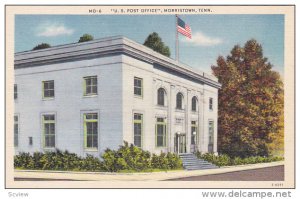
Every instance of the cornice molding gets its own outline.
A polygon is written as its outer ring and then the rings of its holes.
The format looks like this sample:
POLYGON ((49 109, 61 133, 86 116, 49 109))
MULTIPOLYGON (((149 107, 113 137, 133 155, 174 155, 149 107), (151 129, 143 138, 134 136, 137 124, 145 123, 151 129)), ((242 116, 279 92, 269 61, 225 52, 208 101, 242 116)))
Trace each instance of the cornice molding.
POLYGON ((15 69, 33 67, 52 64, 56 63, 69 62, 73 61, 91 59, 100 57, 117 55, 124 54, 143 61, 153 64, 157 64, 171 70, 185 75, 219 89, 222 85, 214 77, 171 59, 156 52, 151 49, 126 38, 121 36, 112 37, 86 42, 63 45, 40 50, 15 53, 14 65, 15 69))

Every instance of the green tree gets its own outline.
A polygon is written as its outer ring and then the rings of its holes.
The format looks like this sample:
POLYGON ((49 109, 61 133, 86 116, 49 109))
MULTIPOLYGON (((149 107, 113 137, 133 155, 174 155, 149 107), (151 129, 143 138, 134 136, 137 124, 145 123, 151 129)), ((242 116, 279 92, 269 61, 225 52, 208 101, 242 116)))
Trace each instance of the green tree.
POLYGON ((231 54, 225 58, 221 56, 217 58, 217 65, 212 67, 214 75, 219 78, 219 82, 222 84, 222 88, 220 89, 218 102, 219 108, 218 131, 218 142, 219 152, 234 156, 246 157, 256 155, 267 156, 273 153, 272 150, 278 150, 278 147, 274 147, 274 143, 279 143, 283 145, 283 109, 284 105, 283 94, 283 83, 279 74, 272 70, 272 66, 264 56, 262 46, 255 40, 250 40, 245 43, 244 47, 236 46, 231 50, 231 54))
POLYGON ((52 46, 50 44, 46 43, 42 43, 40 44, 39 44, 32 49, 32 50, 36 50, 49 48, 52 46))
POLYGON ((154 50, 155 51, 168 57, 170 57, 170 50, 168 46, 165 46, 164 42, 162 40, 159 35, 155 32, 154 32, 148 36, 144 43, 144 45, 154 50))
POLYGON ((85 42, 94 40, 94 37, 92 35, 88 34, 85 34, 81 36, 78 42, 80 43, 81 42, 85 42))

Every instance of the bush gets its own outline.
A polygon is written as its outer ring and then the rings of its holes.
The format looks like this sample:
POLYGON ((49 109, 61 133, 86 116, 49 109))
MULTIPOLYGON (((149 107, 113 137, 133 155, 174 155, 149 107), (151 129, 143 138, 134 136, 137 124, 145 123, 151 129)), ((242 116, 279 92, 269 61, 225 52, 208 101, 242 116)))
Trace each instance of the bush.
POLYGON ((74 153, 70 153, 67 151, 55 150, 57 151, 42 153, 36 152, 31 155, 30 153, 21 153, 18 155, 14 156, 14 168, 29 169, 54 170, 63 170, 86 171, 106 171, 110 172, 127 171, 148 171, 154 169, 161 169, 165 170, 172 169, 178 169, 182 168, 182 161, 176 154, 170 153, 162 153, 158 155, 154 154, 151 157, 151 153, 143 150, 131 144, 130 146, 126 141, 118 150, 106 149, 102 156, 102 161, 98 158, 88 154, 85 158, 80 157, 74 153))
POLYGON ((199 159, 203 159, 214 164, 218 166, 222 166, 239 165, 249 164, 264 163, 269 162, 280 161, 284 159, 283 157, 275 157, 271 156, 267 157, 257 156, 253 156, 244 158, 238 157, 232 157, 232 158, 225 154, 215 155, 211 153, 208 153, 202 154, 199 152, 197 152, 196 155, 199 159))
POLYGON ((182 168, 182 163, 180 158, 175 154, 170 153, 164 154, 166 153, 161 153, 160 155, 152 154, 152 157, 150 152, 143 150, 131 144, 130 147, 127 142, 124 142, 124 145, 119 147, 117 151, 106 149, 104 154, 102 155, 103 161, 103 165, 106 171, 114 172, 123 170, 140 171, 156 169, 161 169, 165 170, 170 169, 177 169, 182 168))
POLYGON ((243 159, 239 157, 235 157, 233 160, 233 164, 231 165, 243 165, 244 163, 243 159))
POLYGON ((215 163, 216 165, 221 167, 222 166, 227 166, 232 164, 231 161, 230 157, 228 155, 224 154, 224 155, 217 156, 217 158, 215 158, 215 163))
POLYGON ((115 167, 116 167, 116 158, 115 151, 108 149, 107 148, 102 156, 103 160, 103 166, 106 171, 108 171, 112 172, 117 171, 115 167))
POLYGON ((168 159, 166 158, 165 157, 166 154, 165 153, 161 153, 160 155, 153 154, 152 157, 151 162, 152 168, 157 169, 161 169, 165 170, 169 169, 168 163, 168 159))
POLYGON ((182 161, 177 154, 172 153, 168 152, 166 156, 166 157, 168 160, 168 165, 170 169, 178 169, 182 168, 182 161))
POLYGON ((83 163, 82 158, 78 157, 75 153, 70 153, 66 150, 64 153, 63 158, 64 166, 64 170, 79 170, 83 167, 82 164, 83 163))
POLYGON ((21 153, 17 156, 14 157, 14 167, 24 168, 29 169, 34 169, 34 164, 35 166, 32 156, 31 157, 30 153, 25 153, 23 152, 21 153))
POLYGON ((33 155, 32 159, 33 161, 33 168, 35 169, 42 168, 43 166, 41 160, 43 156, 43 153, 39 152, 34 152, 33 155))
POLYGON ((85 159, 81 160, 80 163, 81 163, 79 167, 80 170, 87 171, 102 171, 103 169, 103 165, 100 160, 100 159, 88 154, 85 159))

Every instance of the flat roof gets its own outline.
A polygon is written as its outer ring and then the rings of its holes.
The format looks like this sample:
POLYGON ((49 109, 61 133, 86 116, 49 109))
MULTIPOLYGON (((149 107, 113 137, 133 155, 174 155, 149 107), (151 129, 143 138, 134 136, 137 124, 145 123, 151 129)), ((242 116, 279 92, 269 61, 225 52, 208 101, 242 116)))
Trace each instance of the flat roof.
POLYGON ((219 83, 217 78, 213 76, 196 69, 172 59, 159 53, 158 53, 147 47, 122 36, 117 36, 113 37, 109 37, 86 42, 66 44, 39 50, 32 50, 15 53, 14 67, 15 69, 46 65, 55 63, 72 61, 86 59, 94 58, 107 55, 120 54, 125 54, 144 61, 162 66, 190 77, 217 88, 221 88, 221 84, 219 83))

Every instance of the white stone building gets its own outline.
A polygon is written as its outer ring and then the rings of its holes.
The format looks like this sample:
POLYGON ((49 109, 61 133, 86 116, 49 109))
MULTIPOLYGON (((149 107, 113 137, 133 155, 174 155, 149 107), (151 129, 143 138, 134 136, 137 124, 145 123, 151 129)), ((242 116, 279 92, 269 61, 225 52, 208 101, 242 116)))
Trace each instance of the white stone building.
POLYGON ((204 152, 217 152, 217 134, 218 90, 221 86, 216 78, 177 62, 133 41, 123 37, 112 37, 86 42, 63 45, 41 50, 21 52, 15 54, 15 76, 14 95, 15 101, 14 134, 15 152, 32 152, 39 151, 43 152, 55 149, 67 150, 82 156, 89 154, 99 156, 107 148, 115 149, 125 141, 155 153, 168 152, 188 153, 197 150, 204 152))

